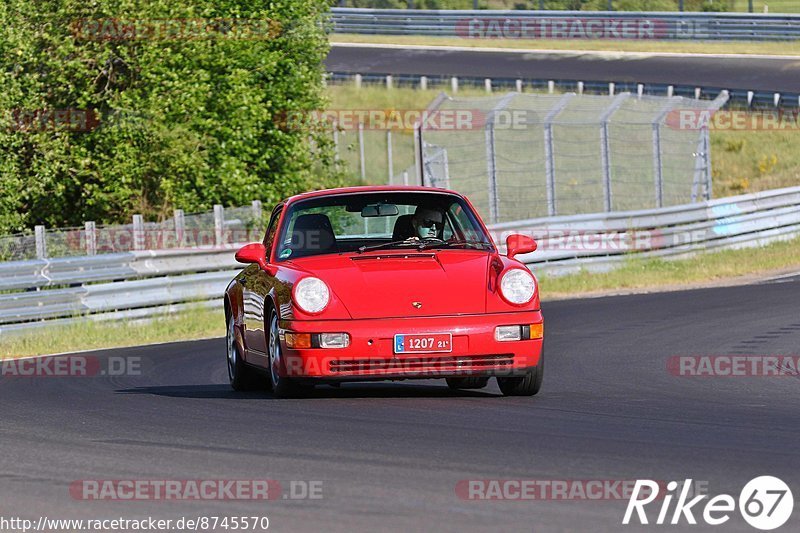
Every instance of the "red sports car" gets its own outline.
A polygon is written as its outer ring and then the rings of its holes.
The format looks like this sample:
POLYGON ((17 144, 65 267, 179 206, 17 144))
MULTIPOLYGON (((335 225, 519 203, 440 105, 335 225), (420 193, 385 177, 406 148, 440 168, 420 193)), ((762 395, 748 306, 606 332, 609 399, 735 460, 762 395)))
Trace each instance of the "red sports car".
POLYGON ((541 387, 543 372, 543 321, 535 276, 514 256, 536 250, 536 243, 531 238, 515 234, 507 238, 507 256, 501 255, 468 199, 452 191, 421 187, 354 187, 304 193, 281 202, 273 210, 263 243, 248 244, 236 253, 237 261, 250 264, 227 286, 224 302, 227 324, 227 361, 230 383, 235 390, 270 385, 276 396, 296 396, 315 384, 373 380, 397 380, 417 378, 445 378, 451 389, 483 388, 493 376, 505 395, 535 395, 541 387))

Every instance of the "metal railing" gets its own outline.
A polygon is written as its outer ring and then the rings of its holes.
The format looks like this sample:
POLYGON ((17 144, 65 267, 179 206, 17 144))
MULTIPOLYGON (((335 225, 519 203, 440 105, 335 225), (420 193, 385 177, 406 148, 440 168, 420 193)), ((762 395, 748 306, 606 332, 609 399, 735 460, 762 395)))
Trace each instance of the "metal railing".
MULTIPOLYGON (((141 318, 189 308, 198 304, 218 306, 225 287, 238 269, 232 254, 238 244, 233 243, 212 250, 142 251, 119 254, 1 263, 0 271, 0 335, 78 320, 107 320, 141 318)), ((659 209, 530 219, 490 225, 495 241, 501 244, 509 233, 525 233, 537 238, 539 250, 520 257, 534 272, 556 275, 583 269, 594 271, 609 270, 635 257, 672 258, 688 256, 699 251, 756 246, 800 236, 800 186, 659 209)))
POLYGON ((657 40, 709 40, 786 41, 800 39, 800 15, 739 14, 731 13, 616 12, 568 11, 424 10, 333 8, 331 14, 332 31, 336 33, 355 34, 441 36, 469 39, 602 39, 657 40))

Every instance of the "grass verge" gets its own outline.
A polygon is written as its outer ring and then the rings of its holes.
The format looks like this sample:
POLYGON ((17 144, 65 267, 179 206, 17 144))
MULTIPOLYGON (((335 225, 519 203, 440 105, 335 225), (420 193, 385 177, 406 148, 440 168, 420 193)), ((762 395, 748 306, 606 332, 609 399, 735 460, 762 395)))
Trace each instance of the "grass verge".
POLYGON ((518 49, 556 50, 561 51, 591 51, 659 53, 714 54, 737 54, 793 56, 800 55, 800 41, 772 42, 733 42, 699 41, 593 40, 516 39, 472 39, 455 37, 362 35, 354 34, 334 34, 330 36, 330 42, 440 46, 447 46, 518 49))
POLYGON ((796 268, 800 271, 800 237, 791 240, 772 243, 762 247, 701 253, 691 258, 674 260, 631 258, 619 268, 605 273, 590 273, 586 271, 559 277, 540 275, 542 299, 555 299, 587 294, 617 291, 683 288, 702 285, 724 284, 743 277, 755 279, 766 274, 796 268))
POLYGON ((112 322, 89 321, 60 326, 46 327, 28 332, 16 334, 3 334, 0 343, 0 359, 97 349, 113 348, 163 342, 177 341, 224 336, 225 332, 224 315, 220 305, 219 309, 201 307, 177 314, 160 316, 149 320, 112 322))

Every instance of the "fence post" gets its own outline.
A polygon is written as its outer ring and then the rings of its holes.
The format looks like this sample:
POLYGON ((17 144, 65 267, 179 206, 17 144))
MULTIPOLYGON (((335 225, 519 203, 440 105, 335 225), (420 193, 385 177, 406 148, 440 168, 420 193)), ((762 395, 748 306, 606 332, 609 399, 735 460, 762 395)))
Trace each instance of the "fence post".
MULTIPOLYGON (((414 148, 415 164, 414 166, 416 174, 416 182, 424 186, 427 186, 427 180, 424 174, 423 163, 422 145, 421 124, 417 122, 414 127, 414 148)), ((403 178, 407 181, 406 177, 403 178)))
POLYGON ((36 255, 37 259, 47 259, 47 251, 45 230, 45 226, 41 225, 36 225, 34 229, 35 231, 35 241, 36 255))
POLYGON ((601 128, 601 155, 603 175, 604 208, 606 212, 612 211, 612 178, 610 149, 609 128, 609 121, 611 116, 631 94, 627 93, 621 93, 615 97, 611 105, 605 110, 600 118, 601 128))
POLYGON ((335 152, 334 157, 337 162, 340 158, 339 131, 338 125, 338 121, 334 120, 333 123, 333 136, 335 152))
POLYGON ((659 208, 663 207, 663 156, 661 140, 661 124, 665 117, 673 108, 673 101, 669 101, 661 109, 652 124, 653 163, 654 173, 655 191, 656 207, 659 208))
POLYGON ((389 185, 393 184, 393 162, 392 139, 392 134, 391 129, 387 129, 386 133, 387 143, 387 155, 388 177, 388 183, 389 185))
POLYGON ((510 102, 517 94, 512 92, 505 95, 495 106, 487 116, 485 130, 485 144, 487 164, 487 174, 488 182, 490 223, 496 223, 500 220, 499 205, 499 198, 497 182, 497 168, 495 134, 495 119, 497 113, 507 107, 510 102))
POLYGON ((403 174, 403 184, 407 186, 408 184, 409 186, 409 180, 408 171, 404 171, 403 174))
POLYGON ((450 184, 449 167, 448 156, 446 148, 442 148, 443 167, 444 181, 444 187, 450 190, 450 184))
POLYGON ((185 224, 184 211, 181 209, 175 209, 173 216, 174 220, 175 230, 176 245, 181 248, 185 245, 185 224))
POLYGON ((256 223, 253 228, 253 237, 249 240, 257 240, 259 231, 262 227, 262 219, 263 213, 262 202, 259 200, 253 200, 251 203, 251 207, 253 219, 256 223))
POLYGON ((138 214, 134 214, 132 219, 133 237, 133 250, 140 251, 145 249, 145 243, 144 224, 142 215, 138 214))
POLYGON ((562 96, 558 103, 549 111, 544 120, 544 137, 545 157, 546 191, 548 216, 555 216, 557 213, 557 206, 555 190, 555 172, 554 149, 552 126, 554 120, 567 104, 575 95, 569 93, 562 96))
POLYGON ((85 221, 85 250, 87 255, 92 256, 96 255, 97 247, 97 243, 96 226, 94 221, 85 221))
POLYGON ((224 244, 224 210, 223 206, 219 204, 215 204, 213 207, 214 222, 215 232, 215 246, 220 247, 224 244))
POLYGON ((359 122, 358 127, 359 159, 360 157, 360 172, 362 180, 366 180, 365 159, 364 135, 363 128, 363 122, 359 122))

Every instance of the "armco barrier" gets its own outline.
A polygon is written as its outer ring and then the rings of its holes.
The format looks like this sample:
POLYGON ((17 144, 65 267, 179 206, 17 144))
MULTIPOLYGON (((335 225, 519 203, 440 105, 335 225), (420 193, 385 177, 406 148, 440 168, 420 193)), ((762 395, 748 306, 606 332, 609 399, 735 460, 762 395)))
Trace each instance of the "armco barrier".
POLYGON ((345 8, 333 8, 330 17, 332 31, 336 33, 389 35, 414 35, 501 39, 534 38, 585 39, 707 40, 786 41, 800 39, 800 15, 786 15, 715 13, 554 11, 440 10, 396 10, 345 8))
MULTIPOLYGON (((532 234, 539 242, 538 251, 519 257, 537 274, 557 275, 581 269, 600 271, 611 269, 634 257, 671 258, 688 256, 699 251, 755 246, 800 236, 800 186, 659 209, 541 218, 492 225, 490 229, 497 243, 503 243, 508 233, 532 234), (605 241, 613 246, 596 246, 605 241)), ((0 335, 45 325, 60 324, 77 320, 135 319, 190 308, 194 305, 219 305, 225 286, 239 268, 232 257, 237 244, 223 249, 137 252, 89 257, 0 263, 0 312, 0 335)))

